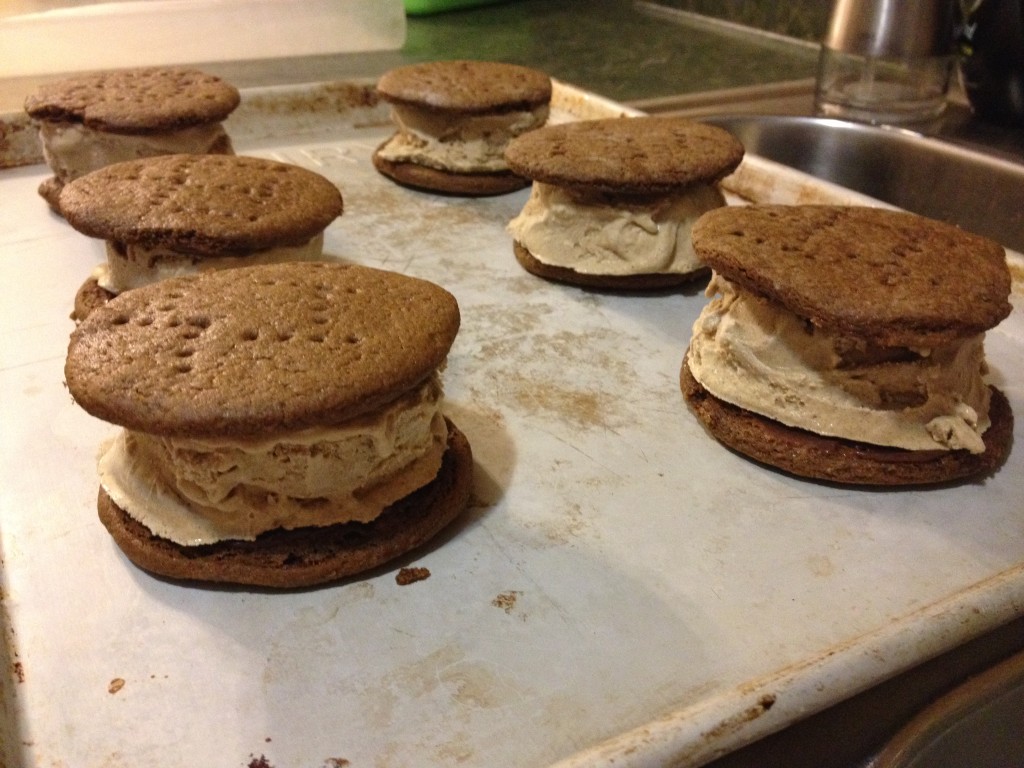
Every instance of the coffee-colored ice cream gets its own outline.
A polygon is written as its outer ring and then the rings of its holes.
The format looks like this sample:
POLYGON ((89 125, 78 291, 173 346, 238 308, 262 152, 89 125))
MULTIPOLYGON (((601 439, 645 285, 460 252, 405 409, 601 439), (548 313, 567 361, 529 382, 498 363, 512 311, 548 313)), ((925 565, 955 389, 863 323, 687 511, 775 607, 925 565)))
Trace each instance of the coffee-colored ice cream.
POLYGON ((583 274, 626 275, 661 273, 690 273, 702 267, 690 241, 690 229, 701 213, 726 204, 717 186, 697 185, 675 195, 631 199, 591 192, 585 194, 549 184, 534 182, 531 195, 520 214, 509 223, 508 230, 538 261, 549 265, 569 268, 583 274))
POLYGON ((259 250, 251 253, 220 256, 186 254, 161 246, 148 247, 141 244, 106 241, 107 263, 97 267, 94 274, 100 287, 114 294, 169 278, 187 275, 202 270, 223 269, 244 266, 294 261, 316 261, 322 257, 323 233, 302 244, 295 246, 283 246, 259 250))
POLYGON ((715 397, 790 426, 845 439, 912 450, 966 450, 977 454, 985 451, 981 436, 989 425, 988 413, 990 392, 983 379, 986 370, 982 334, 930 349, 870 347, 858 340, 829 333, 768 300, 741 289, 715 274, 706 292, 712 299, 696 321, 687 360, 693 377, 715 397))
POLYGON ((200 154, 230 152, 231 143, 221 123, 199 125, 174 131, 139 134, 125 134, 94 130, 79 123, 40 120, 39 133, 45 160, 60 181, 68 182, 89 172, 118 162, 147 157, 179 153, 200 154))
POLYGON ((158 535, 184 545, 207 544, 226 539, 252 539, 265 530, 373 520, 389 505, 430 482, 439 471, 448 433, 440 408, 442 389, 436 374, 420 387, 379 411, 335 427, 323 427, 256 440, 200 440, 163 438, 125 430, 107 449, 99 461, 100 483, 115 503, 158 535))
POLYGON ((462 114, 426 110, 404 105, 393 105, 392 117, 398 128, 396 135, 379 150, 380 157, 391 162, 412 162, 444 170, 463 172, 495 172, 509 169, 502 153, 510 140, 545 123, 549 110, 546 104, 531 111, 519 111, 491 114, 462 114))

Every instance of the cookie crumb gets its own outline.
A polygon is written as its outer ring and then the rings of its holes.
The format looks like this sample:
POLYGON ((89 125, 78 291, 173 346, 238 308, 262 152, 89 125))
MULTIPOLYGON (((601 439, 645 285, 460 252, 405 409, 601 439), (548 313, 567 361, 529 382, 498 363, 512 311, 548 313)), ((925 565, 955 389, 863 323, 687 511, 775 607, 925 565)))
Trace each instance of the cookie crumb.
POLYGON ((403 586, 411 584, 415 582, 424 580, 430 577, 431 573, 426 567, 402 567, 396 575, 395 579, 397 584, 403 586))
POLYGON ((502 593, 495 597, 491 602, 493 606, 501 608, 507 613, 511 613, 515 607, 518 597, 522 593, 519 591, 511 590, 502 593))

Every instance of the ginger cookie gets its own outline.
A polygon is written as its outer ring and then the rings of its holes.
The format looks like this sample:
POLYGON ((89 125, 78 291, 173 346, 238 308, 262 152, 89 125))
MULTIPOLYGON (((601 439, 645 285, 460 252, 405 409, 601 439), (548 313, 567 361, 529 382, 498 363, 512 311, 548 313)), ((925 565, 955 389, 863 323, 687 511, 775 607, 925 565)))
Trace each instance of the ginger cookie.
POLYGON ((552 90, 551 80, 546 74, 532 68, 497 62, 458 60, 428 62, 400 67, 386 72, 376 84, 380 97, 390 104, 397 132, 374 152, 372 159, 378 171, 401 185, 436 193, 474 197, 504 194, 528 186, 528 181, 510 171, 503 155, 509 140, 542 126, 547 120, 552 90))
POLYGON ((839 483, 889 486, 945 483, 994 472, 1005 461, 1012 443, 1013 411, 1002 393, 988 383, 983 334, 1009 314, 1010 277, 1001 245, 946 224, 909 213, 867 207, 762 205, 721 209, 705 214, 692 229, 695 249, 714 271, 707 294, 712 298, 696 322, 680 375, 681 388, 692 411, 716 439, 751 458, 799 476, 839 483))
POLYGON ((65 183, 84 174, 113 163, 139 157, 176 153, 231 154, 232 145, 222 123, 240 103, 239 90, 217 77, 194 69, 150 67, 75 75, 40 85, 25 101, 24 109, 38 126, 44 157, 54 174, 40 186, 39 193, 59 213, 59 193, 65 183))
POLYGON ((321 259, 324 229, 343 212, 342 194, 330 180, 312 171, 294 165, 259 158, 231 155, 197 155, 181 154, 146 158, 108 165, 68 183, 61 192, 61 207, 68 222, 80 233, 106 241, 107 263, 80 288, 73 317, 81 321, 91 308, 116 294, 169 277, 197 271, 280 261, 321 259))
POLYGON ((547 279, 577 285, 611 289, 636 290, 657 289, 683 285, 707 274, 707 269, 694 252, 690 242, 690 228, 701 214, 726 204, 717 182, 736 168, 743 156, 743 145, 724 129, 679 118, 653 117, 623 117, 546 126, 512 141, 505 152, 511 170, 533 181, 531 195, 520 214, 509 223, 515 257, 527 271, 547 279))
POLYGON ((254 266, 169 279, 122 294, 91 313, 72 333, 64 374, 72 397, 90 414, 124 428, 100 458, 99 515, 124 553, 140 567, 168 578, 279 587, 307 586, 367 571, 428 541, 468 505, 473 457, 467 440, 444 414, 440 374, 459 327, 458 304, 448 292, 431 282, 356 265, 301 262, 254 266))

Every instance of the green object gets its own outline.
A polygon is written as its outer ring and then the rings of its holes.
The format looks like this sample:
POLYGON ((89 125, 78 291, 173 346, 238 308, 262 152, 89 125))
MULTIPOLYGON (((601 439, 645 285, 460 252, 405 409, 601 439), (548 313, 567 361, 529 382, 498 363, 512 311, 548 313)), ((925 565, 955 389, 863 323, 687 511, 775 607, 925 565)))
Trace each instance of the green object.
POLYGON ((405 12, 410 15, 425 15, 478 6, 493 4, 504 0, 404 0, 405 12))

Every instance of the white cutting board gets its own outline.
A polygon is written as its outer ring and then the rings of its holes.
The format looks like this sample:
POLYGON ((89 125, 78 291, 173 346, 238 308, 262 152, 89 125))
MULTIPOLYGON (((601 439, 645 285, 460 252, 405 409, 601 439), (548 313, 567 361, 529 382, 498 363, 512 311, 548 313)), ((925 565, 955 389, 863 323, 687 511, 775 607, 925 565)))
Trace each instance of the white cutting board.
POLYGON ((273 58, 401 48, 405 38, 405 10, 401 0, 132 0, 61 7, 56 3, 49 10, 0 18, 0 78, 124 67, 273 58))

